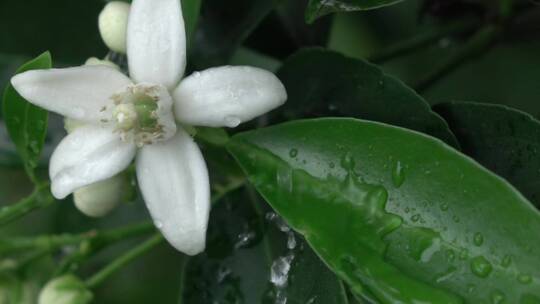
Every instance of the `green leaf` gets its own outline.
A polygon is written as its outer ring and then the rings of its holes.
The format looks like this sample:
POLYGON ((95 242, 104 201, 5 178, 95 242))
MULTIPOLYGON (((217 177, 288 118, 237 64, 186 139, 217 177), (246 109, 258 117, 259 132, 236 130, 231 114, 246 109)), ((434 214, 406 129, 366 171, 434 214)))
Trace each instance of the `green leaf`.
POLYGON ((232 56, 234 52, 256 27, 271 11, 275 5, 273 0, 241 0, 237 1, 209 0, 205 0, 202 4, 201 13, 189 56, 189 61, 195 69, 204 69, 210 67, 226 64, 232 56))
POLYGON ((185 22, 185 27, 188 47, 191 47, 193 36, 195 32, 199 17, 201 8, 202 0, 182 0, 182 7, 183 15, 185 22))
POLYGON ((342 116, 359 118, 377 121, 407 128, 425 133, 441 139, 455 147, 459 146, 455 137, 449 129, 447 124, 439 115, 432 111, 424 99, 400 81, 384 73, 376 66, 364 61, 345 57, 338 53, 317 48, 302 50, 288 59, 278 73, 288 92, 288 101, 278 110, 283 112, 287 120, 328 116, 342 116))
MULTIPOLYGON (((15 144, 18 152, 23 161, 27 173, 33 181, 36 181, 34 170, 37 166, 44 143, 47 130, 48 118, 48 112, 31 104, 18 94, 11 84, 8 84, 4 92, 3 107, 3 115, 9 135, 15 144)), ((27 71, 37 69, 48 69, 52 67, 52 62, 50 52, 46 52, 23 65, 17 70, 17 74, 27 71)))
POLYGON ((213 207, 210 219, 206 250, 203 254, 190 258, 184 269, 181 304, 216 303, 280 303, 275 298, 286 299, 288 304, 303 304, 308 303, 319 304, 348 304, 346 296, 340 280, 330 271, 307 245, 301 236, 292 231, 273 213, 265 213, 271 209, 255 194, 253 189, 243 189, 232 194, 213 207), (282 275, 278 277, 283 286, 278 287, 270 282, 272 267, 276 275, 279 269, 282 275))
POLYGON ((500 105, 475 103, 471 102, 453 102, 435 105, 435 110, 447 120, 452 130, 456 134, 465 153, 492 171, 505 178, 517 188, 538 207, 540 206, 540 122, 527 113, 500 105))
POLYGON ((306 22, 311 23, 317 19, 323 16, 331 13, 340 12, 347 12, 367 10, 374 9, 394 4, 403 1, 401 0, 329 0, 309 0, 308 6, 306 10, 306 14, 305 16, 306 22))
POLYGON ((540 214, 523 196, 505 181, 438 140, 412 131, 374 122, 337 118, 297 121, 241 134, 232 138, 228 147, 258 190, 277 212, 283 216, 292 227, 304 235, 311 246, 339 276, 352 286, 354 292, 368 297, 372 293, 381 303, 489 303, 503 299, 508 303, 525 303, 525 298, 535 304, 540 300, 540 214))

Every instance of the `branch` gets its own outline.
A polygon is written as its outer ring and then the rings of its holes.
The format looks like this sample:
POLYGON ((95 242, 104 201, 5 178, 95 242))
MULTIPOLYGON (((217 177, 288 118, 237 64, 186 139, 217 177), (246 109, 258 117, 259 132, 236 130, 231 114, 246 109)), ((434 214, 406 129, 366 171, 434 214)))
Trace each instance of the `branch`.
POLYGON ((33 211, 34 210, 48 206, 54 202, 55 200, 50 192, 48 183, 44 183, 36 187, 32 193, 27 197, 23 199, 18 202, 4 207, 0 209, 0 226, 5 225, 33 211))
POLYGON ((132 261, 146 253, 164 241, 163 236, 159 232, 145 242, 113 260, 112 262, 89 278, 86 282, 87 288, 94 288, 97 286, 113 274, 132 261))
POLYGON ((429 88, 440 80, 445 76, 473 58, 482 54, 489 50, 495 40, 500 32, 500 28, 494 25, 488 25, 477 31, 462 47, 445 59, 430 72, 416 83, 415 87, 418 92, 422 92, 429 88))
POLYGON ((478 20, 470 19, 468 20, 459 20, 453 23, 442 26, 442 27, 431 29, 426 32, 386 48, 384 50, 369 57, 367 61, 378 63, 382 63, 393 58, 406 55, 420 48, 433 43, 441 39, 446 37, 469 32, 480 26, 478 20))

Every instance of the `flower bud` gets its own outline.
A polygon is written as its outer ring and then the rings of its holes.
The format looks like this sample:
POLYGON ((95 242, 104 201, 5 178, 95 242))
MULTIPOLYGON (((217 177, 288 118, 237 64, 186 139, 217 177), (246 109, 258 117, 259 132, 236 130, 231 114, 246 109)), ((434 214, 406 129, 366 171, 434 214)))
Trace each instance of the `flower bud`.
POLYGON ((106 59, 102 60, 95 57, 90 57, 92 58, 88 58, 85 63, 86 66, 97 66, 102 65, 107 66, 120 70, 120 67, 116 64, 113 62, 106 59))
POLYGON ((52 280, 47 283, 41 291, 39 296, 38 303, 41 304, 86 304, 91 302, 93 295, 87 288, 85 284, 78 278, 72 275, 65 275, 52 280))
POLYGON ((72 133, 74 131, 78 128, 83 126, 87 124, 86 123, 82 121, 69 118, 65 118, 64 121, 64 127, 68 134, 72 133))
POLYGON ((120 174, 113 177, 87 186, 77 189, 74 193, 74 202, 76 207, 84 214, 91 217, 101 217, 106 215, 110 212, 126 198, 129 185, 129 183, 125 174, 120 174))
POLYGON ((128 3, 118 1, 108 2, 100 14, 98 21, 100 34, 105 44, 113 51, 121 53, 126 53, 126 42, 128 18, 130 7, 128 3))

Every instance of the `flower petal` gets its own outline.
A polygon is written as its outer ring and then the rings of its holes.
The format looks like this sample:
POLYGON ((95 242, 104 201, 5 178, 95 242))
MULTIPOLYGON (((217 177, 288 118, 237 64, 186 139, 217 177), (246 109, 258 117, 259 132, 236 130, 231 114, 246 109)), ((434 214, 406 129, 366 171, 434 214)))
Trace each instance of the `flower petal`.
POLYGON ((206 70, 202 72, 197 72, 183 80, 174 92, 172 97, 175 101, 175 115, 178 121, 190 125, 216 127, 237 127, 240 123, 250 120, 267 112, 283 104, 288 96, 283 85, 276 76, 269 72, 258 68, 250 67, 238 67, 226 66, 206 70))
POLYGON ((52 195, 61 200, 77 189, 111 177, 117 174, 126 168, 135 156, 136 148, 134 144, 121 141, 119 135, 115 133, 110 129, 90 125, 78 128, 62 140, 54 152, 50 160, 49 171, 51 182, 52 195))
POLYGON ((172 90, 181 78, 185 68, 186 58, 186 39, 181 5, 179 0, 134 0, 132 4, 128 22, 127 45, 128 60, 131 77, 138 82, 146 82, 163 85, 172 90))
POLYGON ((206 165, 198 147, 191 137, 183 130, 179 129, 176 135, 168 141, 145 146, 141 150, 137 157, 137 175, 139 184, 143 197, 156 225, 161 231, 170 244, 180 251, 190 255, 198 254, 204 250, 210 205, 209 179, 206 165))
POLYGON ((11 81, 14 87, 21 96, 37 106, 73 119, 92 122, 96 122, 106 117, 107 113, 101 111, 104 106, 112 103, 110 96, 131 83, 130 79, 115 69, 107 66, 82 66, 72 68, 30 71, 14 76, 11 81))

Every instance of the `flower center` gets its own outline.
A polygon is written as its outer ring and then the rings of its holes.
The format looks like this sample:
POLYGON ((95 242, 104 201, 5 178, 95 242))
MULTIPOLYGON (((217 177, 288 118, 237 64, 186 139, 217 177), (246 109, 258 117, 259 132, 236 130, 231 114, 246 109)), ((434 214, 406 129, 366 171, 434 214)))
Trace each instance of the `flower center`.
POLYGON ((173 136, 176 132, 176 127, 172 113, 172 100, 167 90, 163 86, 148 84, 128 85, 123 91, 110 96, 113 101, 110 109, 104 107, 103 111, 111 110, 112 120, 105 120, 104 123, 113 124, 115 132, 118 132, 124 141, 131 141, 141 148, 144 145, 166 140, 173 136))

